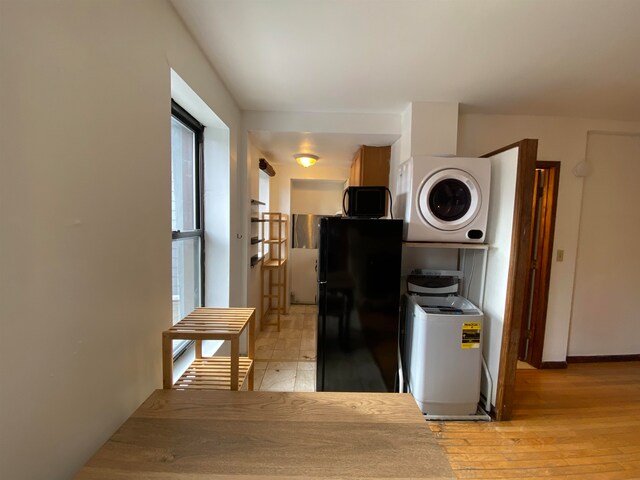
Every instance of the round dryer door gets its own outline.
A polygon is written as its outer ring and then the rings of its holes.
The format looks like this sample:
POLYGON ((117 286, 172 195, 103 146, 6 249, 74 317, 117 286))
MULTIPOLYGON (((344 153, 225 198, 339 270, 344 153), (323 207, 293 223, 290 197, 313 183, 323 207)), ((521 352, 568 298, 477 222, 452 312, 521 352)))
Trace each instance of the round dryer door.
POLYGON ((418 198, 418 210, 423 220, 436 229, 448 231, 455 231, 463 228, 474 220, 479 211, 482 199, 479 185, 470 173, 457 169, 446 169, 437 172, 426 178, 420 188, 418 198))

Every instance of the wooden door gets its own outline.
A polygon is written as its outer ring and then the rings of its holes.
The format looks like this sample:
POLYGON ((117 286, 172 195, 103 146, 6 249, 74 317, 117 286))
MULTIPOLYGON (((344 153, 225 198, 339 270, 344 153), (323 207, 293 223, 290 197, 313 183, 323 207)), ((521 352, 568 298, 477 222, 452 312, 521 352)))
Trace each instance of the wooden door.
POLYGON ((486 337, 484 350, 490 370, 497 365, 497 373, 493 380, 496 384, 495 405, 495 416, 497 420, 510 420, 513 403, 517 358, 522 320, 526 312, 530 280, 528 273, 531 238, 531 199, 533 195, 538 140, 526 139, 485 155, 492 161, 492 176, 487 237, 489 248, 485 294, 483 305, 485 316, 485 332, 490 331, 486 337))
POLYGON ((538 161, 536 165, 532 211, 531 246, 529 261, 530 290, 526 313, 522 323, 518 358, 537 368, 541 368, 548 299, 550 274, 553 254, 553 246, 560 168, 560 162, 546 162, 538 161))

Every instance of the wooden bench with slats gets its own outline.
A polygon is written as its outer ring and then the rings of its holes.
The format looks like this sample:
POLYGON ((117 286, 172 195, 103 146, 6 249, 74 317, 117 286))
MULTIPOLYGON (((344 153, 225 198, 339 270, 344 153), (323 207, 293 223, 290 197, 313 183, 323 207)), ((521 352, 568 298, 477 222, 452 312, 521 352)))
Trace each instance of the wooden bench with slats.
POLYGON ((163 389, 212 389, 239 390, 248 378, 248 390, 253 390, 254 370, 253 366, 255 335, 255 308, 197 308, 174 326, 163 332, 163 389), (195 340, 195 359, 178 381, 173 384, 173 353, 172 344, 173 340, 195 340), (229 340, 231 345, 230 356, 217 356, 202 358, 202 344, 203 340, 229 340), (247 345, 247 356, 240 357, 239 348, 240 336, 248 326, 247 345))

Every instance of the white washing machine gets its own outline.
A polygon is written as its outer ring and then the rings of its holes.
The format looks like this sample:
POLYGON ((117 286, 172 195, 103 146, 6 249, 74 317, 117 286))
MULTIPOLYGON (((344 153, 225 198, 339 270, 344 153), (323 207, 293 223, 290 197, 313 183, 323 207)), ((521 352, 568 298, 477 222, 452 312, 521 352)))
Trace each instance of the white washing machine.
POLYGON ((491 177, 491 167, 490 160, 485 158, 442 157, 430 156, 415 156, 399 166, 394 212, 395 218, 404 218, 403 240, 408 241, 425 242, 484 243, 486 234, 491 177))
POLYGON ((406 305, 403 368, 408 388, 422 412, 427 415, 442 416, 475 415, 477 411, 480 398, 482 354, 483 313, 467 299, 455 294, 424 294, 425 291, 450 291, 458 286, 456 277, 461 277, 460 272, 435 272, 421 271, 421 275, 409 275, 408 292, 405 296, 406 305))

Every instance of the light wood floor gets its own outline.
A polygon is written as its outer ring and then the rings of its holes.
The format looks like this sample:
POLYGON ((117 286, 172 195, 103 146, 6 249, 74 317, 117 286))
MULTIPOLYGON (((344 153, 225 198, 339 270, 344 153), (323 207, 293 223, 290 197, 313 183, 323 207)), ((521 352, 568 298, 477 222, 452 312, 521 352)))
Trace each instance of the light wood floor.
MULTIPOLYGON (((640 362, 594 364, 571 364, 567 370, 518 370, 513 420, 508 422, 426 422, 445 451, 457 478, 498 479, 502 478, 523 479, 549 478, 583 480, 640 479, 640 362)), ((281 333, 269 326, 260 333, 256 342, 256 390, 289 391, 315 391, 315 336, 317 311, 314 306, 295 305, 283 319, 281 333)))
POLYGON ((316 355, 317 307, 313 305, 291 305, 288 314, 281 316, 281 329, 279 333, 275 326, 265 326, 257 336, 256 342, 254 390, 286 392, 315 392, 316 378, 316 355))
POLYGON ((518 370, 515 407, 512 421, 484 423, 458 422, 429 422, 429 426, 443 447, 458 478, 511 478, 522 479, 547 478, 592 480, 640 479, 640 362, 595 364, 571 364, 567 370, 518 370))

